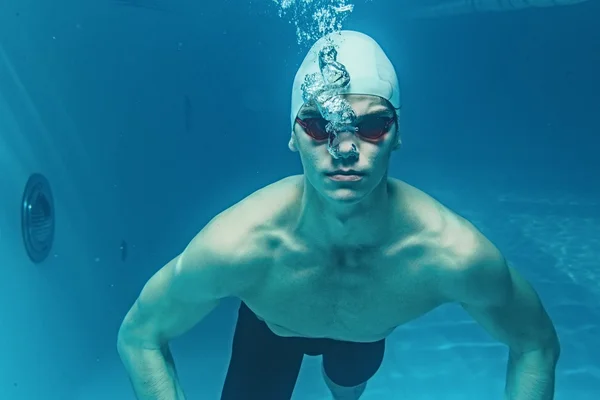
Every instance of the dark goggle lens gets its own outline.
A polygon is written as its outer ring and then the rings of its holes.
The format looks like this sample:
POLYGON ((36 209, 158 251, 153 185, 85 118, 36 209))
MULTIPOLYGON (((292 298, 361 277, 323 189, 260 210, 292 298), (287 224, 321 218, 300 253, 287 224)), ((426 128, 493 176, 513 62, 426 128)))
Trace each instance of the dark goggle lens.
POLYGON ((326 129, 328 121, 321 117, 314 118, 309 118, 301 120, 298 120, 299 123, 304 129, 308 135, 317 140, 324 140, 328 138, 329 134, 326 129))
MULTIPOLYGON (((372 140, 382 137, 390 128, 394 121, 394 117, 374 117, 363 120, 357 125, 358 131, 358 135, 364 138, 372 140)), ((297 122, 303 127, 307 134, 316 140, 326 140, 329 136, 326 127, 328 122, 323 117, 311 118, 301 119, 297 118, 297 122)))
POLYGON ((358 131, 359 136, 369 139, 377 139, 381 137, 386 133, 387 133, 394 121, 394 117, 374 117, 366 119, 357 125, 358 131))

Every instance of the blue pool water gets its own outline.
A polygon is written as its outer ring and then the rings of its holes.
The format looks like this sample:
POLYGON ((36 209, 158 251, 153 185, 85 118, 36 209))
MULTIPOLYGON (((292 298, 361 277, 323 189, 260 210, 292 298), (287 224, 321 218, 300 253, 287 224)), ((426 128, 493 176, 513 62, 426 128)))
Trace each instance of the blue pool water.
MULTIPOLYGON (((339 25, 371 35, 381 44, 398 70, 402 95, 401 149, 393 154, 389 173, 428 193, 476 225, 535 288, 556 327, 563 348, 556 375, 556 400, 600 400, 600 24, 600 0, 587 0, 571 6, 482 13, 464 10, 457 14, 444 6, 462 4, 491 4, 501 7, 547 0, 228 0, 224 1, 150 0, 63 1, 59 9, 53 2, 9 0, 0 4, 0 266, 5 274, 0 292, 0 324, 4 346, 0 362, 0 400, 131 400, 134 394, 116 349, 118 327, 147 279, 180 251, 210 218, 262 186, 302 171, 298 154, 288 151, 290 94, 294 74, 316 34, 339 25), (56 244, 43 264, 32 264, 22 246, 22 186, 33 171, 46 175, 56 194, 56 244), (315 8, 330 7, 334 14, 314 13, 315 8), (409 7, 426 18, 412 18, 409 7)), ((388 340, 383 365, 370 382, 363 400, 502 400, 508 349, 493 339, 458 306, 447 305, 396 329, 388 340)), ((187 400, 217 400, 224 380, 239 303, 229 298, 194 329, 172 342, 172 350, 187 400)), ((330 398, 320 372, 320 357, 306 357, 292 400, 324 400, 330 398)))

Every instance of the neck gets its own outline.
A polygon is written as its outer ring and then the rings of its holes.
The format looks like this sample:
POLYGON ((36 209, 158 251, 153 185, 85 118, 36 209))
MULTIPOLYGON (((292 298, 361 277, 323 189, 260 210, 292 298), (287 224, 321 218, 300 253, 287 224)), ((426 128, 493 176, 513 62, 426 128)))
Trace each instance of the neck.
POLYGON ((307 239, 307 241, 320 247, 375 246, 383 242, 390 234, 390 197, 387 176, 385 176, 374 190, 364 198, 357 202, 351 203, 334 202, 318 193, 305 177, 301 207, 296 228, 299 234, 307 239))

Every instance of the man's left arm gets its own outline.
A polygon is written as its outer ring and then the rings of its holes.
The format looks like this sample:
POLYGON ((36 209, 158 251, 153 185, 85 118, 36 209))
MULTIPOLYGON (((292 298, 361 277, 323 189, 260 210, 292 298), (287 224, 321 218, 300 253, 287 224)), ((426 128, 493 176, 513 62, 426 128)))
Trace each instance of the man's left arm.
POLYGON ((556 366, 560 353, 559 341, 554 327, 535 290, 517 271, 507 265, 505 259, 494 245, 482 238, 472 255, 468 257, 469 262, 460 273, 461 277, 454 288, 457 299, 468 313, 496 339, 508 345, 509 349, 509 359, 506 379, 505 400, 552 400, 554 396, 556 366))

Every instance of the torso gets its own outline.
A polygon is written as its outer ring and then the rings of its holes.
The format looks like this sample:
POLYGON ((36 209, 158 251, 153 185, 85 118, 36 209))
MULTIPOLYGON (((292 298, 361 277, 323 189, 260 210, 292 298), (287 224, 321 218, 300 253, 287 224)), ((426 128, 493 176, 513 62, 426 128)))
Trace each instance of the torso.
POLYGON ((382 254, 383 249, 372 251, 358 250, 344 254, 312 254, 310 250, 297 245, 291 246, 292 238, 285 238, 267 273, 260 283, 260 290, 252 290, 241 299, 277 334, 283 336, 325 337, 341 340, 370 342, 386 337, 395 327, 422 315, 441 303, 431 288, 435 286, 434 275, 426 271, 432 267, 420 263, 413 249, 403 249, 393 255, 382 254))
POLYGON ((462 229, 453 214, 433 204, 419 204, 417 214, 423 212, 436 212, 420 219, 414 229, 404 230, 387 243, 370 248, 316 250, 279 224, 253 229, 252 249, 258 249, 261 266, 260 278, 239 296, 258 317, 266 322, 270 329, 277 335, 322 338, 359 342, 372 342, 387 337, 396 327, 423 315, 446 301, 440 287, 446 264, 451 265, 453 256, 452 238, 456 236, 448 230, 462 229))

